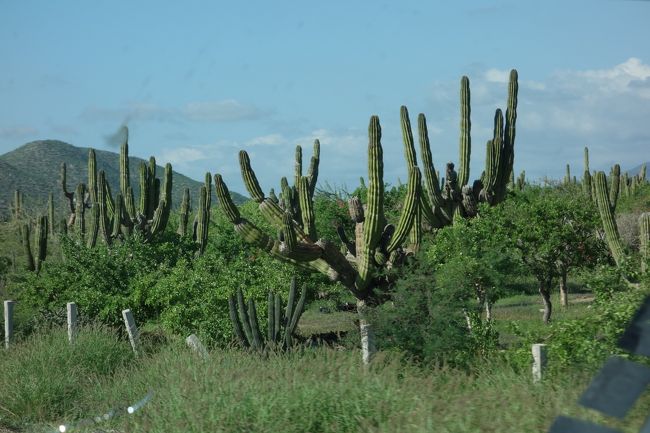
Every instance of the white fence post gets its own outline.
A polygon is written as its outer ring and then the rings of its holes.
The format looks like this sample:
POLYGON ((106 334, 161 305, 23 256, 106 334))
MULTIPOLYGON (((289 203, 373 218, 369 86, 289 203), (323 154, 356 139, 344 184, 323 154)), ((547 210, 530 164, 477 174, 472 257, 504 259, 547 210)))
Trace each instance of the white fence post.
POLYGON ((199 339, 195 334, 192 334, 185 339, 186 343, 189 348, 194 352, 198 354, 203 358, 208 358, 208 351, 199 339))
POLYGON ((67 314, 68 338, 70 343, 73 343, 77 335, 78 328, 77 327, 77 319, 78 315, 76 303, 70 301, 67 305, 67 314))
POLYGON ((8 300, 4 302, 4 314, 5 336, 5 348, 9 348, 11 342, 13 338, 13 314, 15 302, 16 301, 8 300))
POLYGON ((361 345, 362 347, 362 360, 364 365, 368 365, 372 359, 376 351, 374 336, 372 332, 371 325, 364 320, 360 320, 361 345))
POLYGON ((130 342, 133 350, 136 355, 138 355, 139 345, 139 337, 137 328, 134 320, 133 315, 130 309, 127 309, 122 311, 123 318, 125 323, 130 342))
POLYGON ((547 352, 545 344, 533 344, 532 347, 533 363, 532 370, 533 378, 533 382, 537 382, 541 381, 546 367, 547 361, 547 352))

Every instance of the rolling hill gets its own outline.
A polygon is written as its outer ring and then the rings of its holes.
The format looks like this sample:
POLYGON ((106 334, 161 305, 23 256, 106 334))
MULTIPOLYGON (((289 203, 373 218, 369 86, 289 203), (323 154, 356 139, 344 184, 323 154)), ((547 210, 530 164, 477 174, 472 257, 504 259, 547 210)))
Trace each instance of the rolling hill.
MULTIPOLYGON (((60 163, 65 162, 67 166, 67 180, 68 190, 73 190, 79 182, 87 183, 88 148, 75 146, 58 140, 42 140, 31 142, 0 156, 0 219, 8 216, 14 192, 17 188, 24 193, 26 209, 44 209, 50 192, 54 193, 55 209, 64 216, 67 203, 60 185, 60 163)), ((119 191, 119 153, 101 150, 96 150, 97 168, 105 170, 112 192, 119 191)), ((173 207, 179 206, 184 188, 190 188, 192 208, 196 209, 199 190, 203 184, 173 170, 173 207)), ((130 181, 137 199, 139 195, 139 166, 142 159, 130 155, 129 162, 130 181)), ((239 194, 231 192, 233 199, 238 205, 249 199, 239 194)), ((156 174, 162 180, 164 173, 164 167, 157 165, 156 174)), ((217 203, 213 185, 212 202, 217 203)))

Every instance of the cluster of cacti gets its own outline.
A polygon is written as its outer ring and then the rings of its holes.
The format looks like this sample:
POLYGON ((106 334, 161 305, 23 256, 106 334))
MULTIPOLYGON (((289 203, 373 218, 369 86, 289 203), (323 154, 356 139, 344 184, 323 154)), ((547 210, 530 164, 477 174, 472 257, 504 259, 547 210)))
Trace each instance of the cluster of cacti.
POLYGON ((64 194, 69 202, 71 215, 68 221, 68 228, 74 228, 79 240, 91 247, 95 245, 99 233, 108 246, 113 240, 131 235, 135 230, 141 233, 144 239, 148 240, 165 229, 171 209, 172 179, 172 168, 170 164, 166 164, 163 181, 156 177, 156 162, 154 157, 150 158, 148 165, 142 161, 139 168, 140 189, 139 206, 135 205, 134 191, 130 184, 128 146, 128 131, 125 131, 126 141, 121 145, 119 165, 119 179, 120 189, 114 198, 104 170, 97 171, 95 150, 90 149, 88 160, 88 184, 79 183, 75 192, 67 190, 66 163, 61 164, 61 184, 64 194), (91 210, 90 225, 86 224, 86 208, 91 210))
POLYGON ((338 232, 347 250, 343 252, 331 241, 317 238, 313 211, 313 196, 319 161, 319 146, 317 142, 308 176, 302 176, 302 151, 297 148, 296 157, 295 185, 290 189, 285 178, 282 182, 282 192, 279 204, 274 196, 265 197, 250 163, 249 155, 244 150, 239 153, 240 166, 245 185, 252 199, 256 201, 263 216, 281 232, 277 240, 270 237, 241 215, 231 199, 226 186, 219 174, 215 175, 216 192, 221 206, 238 233, 246 240, 278 258, 300 267, 318 271, 343 284, 360 300, 374 297, 376 289, 387 282, 381 271, 401 263, 407 255, 417 250, 424 220, 430 227, 438 228, 452 223, 455 218, 476 216, 479 201, 495 204, 505 199, 513 165, 518 82, 516 70, 511 70, 507 105, 505 119, 500 109, 495 110, 493 138, 487 142, 486 168, 480 179, 468 185, 471 147, 470 99, 469 80, 464 76, 461 81, 460 161, 457 173, 453 163, 447 163, 444 182, 442 186, 433 165, 425 115, 419 114, 418 122, 424 180, 417 163, 413 137, 407 107, 401 107, 401 122, 408 173, 407 193, 397 225, 389 224, 384 213, 383 151, 381 144, 381 129, 377 115, 371 117, 369 128, 367 201, 365 210, 357 196, 349 201, 349 213, 355 224, 354 240, 350 242, 342 229, 338 232), (410 245, 404 246, 408 237, 410 245))
MULTIPOLYGON (((630 176, 627 172, 621 174, 621 169, 619 164, 615 164, 611 169, 608 181, 609 185, 608 193, 611 207, 616 208, 617 201, 622 197, 628 198, 636 194, 640 186, 646 182, 646 165, 643 164, 638 174, 634 176, 630 176)), ((596 199, 595 184, 594 180, 596 176, 596 172, 590 175, 589 166, 589 160, 588 147, 584 148, 584 172, 582 180, 582 186, 584 194, 590 197, 595 201, 596 199)))
POLYGON ((21 242, 25 251, 27 262, 27 270, 32 271, 40 272, 42 265, 46 258, 47 252, 48 224, 48 216, 44 215, 38 217, 35 225, 34 248, 32 251, 30 235, 31 227, 30 222, 23 222, 21 229, 21 242))
POLYGON ((285 310, 282 309, 282 303, 280 295, 269 292, 268 299, 267 332, 266 336, 261 334, 255 301, 250 297, 247 303, 240 288, 235 294, 229 298, 229 305, 230 317, 236 337, 244 348, 250 348, 260 351, 270 348, 290 349, 293 344, 293 338, 297 325, 304 310, 307 292, 304 288, 296 304, 296 281, 294 276, 291 283, 287 305, 285 310))

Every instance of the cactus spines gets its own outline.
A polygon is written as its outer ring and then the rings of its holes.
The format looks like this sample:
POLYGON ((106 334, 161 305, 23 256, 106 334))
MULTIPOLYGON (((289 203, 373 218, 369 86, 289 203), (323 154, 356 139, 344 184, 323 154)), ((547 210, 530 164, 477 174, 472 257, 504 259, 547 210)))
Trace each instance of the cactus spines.
POLYGON ((460 122, 460 135, 459 158, 458 183, 457 185, 458 191, 469 182, 471 143, 470 98, 470 94, 469 81, 468 77, 464 76, 461 79, 460 105, 461 109, 460 122))
POLYGON ((648 268, 650 265, 650 212, 646 212, 640 215, 639 221, 640 243, 641 265, 641 272, 644 273, 648 272, 648 268))
POLYGON ((601 171, 596 174, 594 181, 596 194, 596 201, 604 228, 607 242, 611 253, 617 265, 621 265, 625 257, 624 249, 614 217, 614 209, 610 203, 606 180, 604 172, 601 171))

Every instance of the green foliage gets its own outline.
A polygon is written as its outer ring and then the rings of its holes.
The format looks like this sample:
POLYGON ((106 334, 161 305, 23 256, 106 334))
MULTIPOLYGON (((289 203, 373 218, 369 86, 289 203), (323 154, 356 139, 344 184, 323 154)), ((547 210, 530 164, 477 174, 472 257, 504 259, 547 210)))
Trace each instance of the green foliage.
POLYGON ((421 261, 410 265, 398 281, 392 294, 392 302, 384 303, 370 312, 370 321, 373 325, 378 350, 399 350, 415 360, 427 363, 446 364, 453 366, 466 366, 479 355, 484 354, 495 348, 495 332, 489 324, 484 327, 478 320, 474 320, 476 333, 469 332, 463 311, 467 311, 472 300, 472 293, 460 286, 439 284, 432 268, 421 261))

